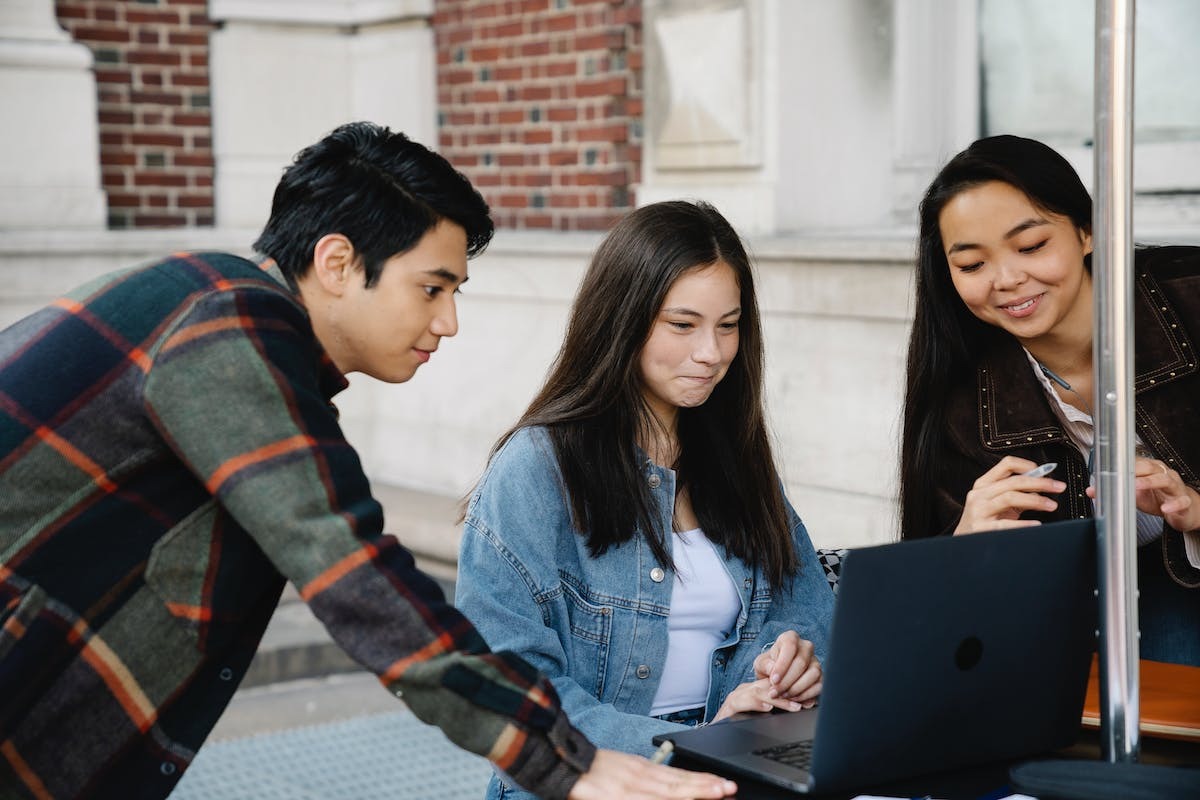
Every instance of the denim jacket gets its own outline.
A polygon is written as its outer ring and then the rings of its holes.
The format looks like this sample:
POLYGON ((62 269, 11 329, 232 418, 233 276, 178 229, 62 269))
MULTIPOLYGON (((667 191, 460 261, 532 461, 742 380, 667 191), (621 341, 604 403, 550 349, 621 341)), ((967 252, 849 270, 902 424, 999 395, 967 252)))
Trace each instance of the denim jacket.
MULTIPOLYGON (((544 428, 520 429, 493 458, 467 506, 460 553, 456 603, 495 650, 512 650, 549 677, 571 722, 599 747, 647 755, 653 753, 652 736, 682 729, 680 725, 647 716, 661 679, 667 649, 673 573, 655 560, 643 534, 594 557, 588 553, 585 538, 574 530, 556 455, 544 428)), ((724 563, 742 601, 735 629, 712 655, 705 719, 712 719, 731 690, 753 678, 753 659, 781 633, 792 628, 815 645, 817 656, 824 660, 834 599, 803 523, 787 505, 800 568, 786 590, 775 594, 762 573, 729 556, 724 563)), ((643 472, 657 504, 664 530, 670 530, 675 496, 675 473, 644 459, 643 472)), ((515 797, 493 777, 488 797, 515 797)))

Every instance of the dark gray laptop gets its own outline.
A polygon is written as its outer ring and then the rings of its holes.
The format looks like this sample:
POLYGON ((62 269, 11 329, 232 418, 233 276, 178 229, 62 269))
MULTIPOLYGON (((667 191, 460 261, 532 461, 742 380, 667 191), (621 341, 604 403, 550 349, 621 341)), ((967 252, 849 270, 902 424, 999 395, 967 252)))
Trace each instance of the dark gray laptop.
POLYGON ((757 715, 670 735, 677 752, 718 773, 747 776, 799 792, 853 790, 895 779, 1050 751, 1070 745, 1078 734, 1095 636, 1096 536, 1092 520, 1074 520, 1030 528, 908 542, 852 550, 843 563, 820 704, 812 711, 757 715))

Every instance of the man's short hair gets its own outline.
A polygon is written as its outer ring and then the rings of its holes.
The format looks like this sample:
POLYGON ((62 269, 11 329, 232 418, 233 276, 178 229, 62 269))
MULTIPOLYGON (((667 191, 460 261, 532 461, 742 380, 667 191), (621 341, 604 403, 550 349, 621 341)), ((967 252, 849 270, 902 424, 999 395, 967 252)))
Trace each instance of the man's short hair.
POLYGON ((286 168, 274 194, 270 219, 253 247, 276 262, 294 290, 311 265, 316 244, 323 236, 337 232, 347 237, 361 256, 367 288, 375 285, 387 260, 410 249, 443 218, 458 224, 466 231, 468 258, 483 252, 495 232, 487 204, 473 185, 444 158, 399 132, 368 122, 354 122, 340 126, 323 139, 298 153, 293 163, 286 168))

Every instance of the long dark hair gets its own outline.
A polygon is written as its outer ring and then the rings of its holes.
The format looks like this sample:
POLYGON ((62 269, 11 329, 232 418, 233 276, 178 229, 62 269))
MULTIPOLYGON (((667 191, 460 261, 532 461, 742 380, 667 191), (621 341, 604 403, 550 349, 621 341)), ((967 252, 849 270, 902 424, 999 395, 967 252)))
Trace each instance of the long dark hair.
MULTIPOLYGON (((1062 156, 1039 141, 1004 134, 978 140, 945 164, 928 188, 920 205, 920 230, 916 271, 915 313, 908 349, 900 480, 901 538, 925 537, 936 532, 933 477, 946 436, 945 419, 950 388, 972 381, 977 358, 989 341, 1008 334, 976 318, 964 304, 953 285, 941 235, 939 217, 946 204, 963 191, 996 180, 1020 189, 1037 209, 1067 217, 1080 231, 1091 232, 1092 201, 1076 172, 1062 156)), ((1090 272, 1090 254, 1083 259, 1090 272)))
POLYGON ((678 410, 679 484, 687 489, 700 525, 708 537, 750 565, 762 567, 772 585, 779 586, 798 566, 764 418, 762 332, 749 259, 736 232, 715 208, 702 202, 671 201, 652 204, 632 212, 613 228, 596 252, 575 299, 563 344, 545 383, 516 425, 499 440, 493 454, 520 428, 545 425, 555 449, 576 527, 594 557, 632 538, 638 529, 644 532, 656 558, 664 565, 672 564, 666 537, 639 463, 637 436, 654 424, 642 392, 638 359, 670 287, 684 274, 722 260, 734 270, 740 293, 739 349, 725 376, 704 405, 678 410))

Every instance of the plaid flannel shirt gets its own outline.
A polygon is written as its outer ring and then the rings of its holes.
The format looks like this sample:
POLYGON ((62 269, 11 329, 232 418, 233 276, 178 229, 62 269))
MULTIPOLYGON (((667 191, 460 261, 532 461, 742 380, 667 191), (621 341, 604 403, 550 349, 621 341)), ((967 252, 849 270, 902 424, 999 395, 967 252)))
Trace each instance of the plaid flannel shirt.
POLYGON ((306 313, 277 272, 226 254, 180 254, 152 266, 104 277, 0 332, 0 797, 167 796, 217 720, 247 669, 286 579, 292 582, 338 643, 425 721, 438 726, 458 745, 485 756, 520 783, 546 797, 564 797, 595 754, 592 745, 570 726, 550 685, 515 655, 493 652, 393 537, 383 534, 382 511, 328 401, 347 384, 317 342, 306 313))

